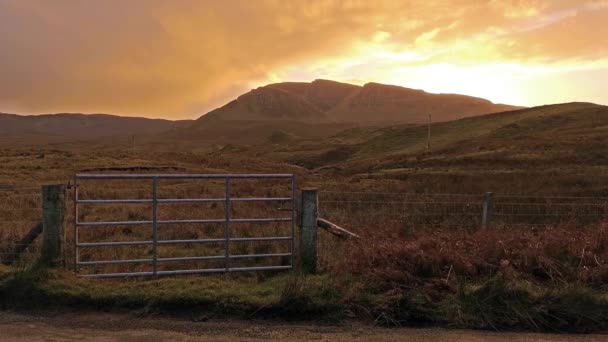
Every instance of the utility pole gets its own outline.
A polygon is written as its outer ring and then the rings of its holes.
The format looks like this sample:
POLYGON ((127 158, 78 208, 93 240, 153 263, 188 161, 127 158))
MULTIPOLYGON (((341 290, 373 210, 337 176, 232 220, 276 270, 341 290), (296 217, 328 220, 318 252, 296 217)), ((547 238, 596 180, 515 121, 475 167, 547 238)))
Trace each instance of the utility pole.
POLYGON ((430 152, 430 148, 431 132, 431 114, 429 114, 428 117, 428 126, 427 143, 427 152, 430 152))

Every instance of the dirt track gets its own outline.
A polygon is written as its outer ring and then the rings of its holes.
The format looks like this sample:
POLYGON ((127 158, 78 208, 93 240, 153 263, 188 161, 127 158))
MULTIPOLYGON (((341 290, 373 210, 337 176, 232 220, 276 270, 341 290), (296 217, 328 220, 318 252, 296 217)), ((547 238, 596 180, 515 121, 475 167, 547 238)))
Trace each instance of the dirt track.
POLYGON ((250 341, 272 340, 281 341, 287 340, 298 341, 471 341, 506 341, 510 342, 537 341, 563 341, 586 342, 607 341, 608 335, 547 335, 523 333, 504 333, 458 330, 430 329, 385 329, 358 324, 345 324, 338 326, 320 326, 309 324, 291 324, 263 321, 246 321, 214 320, 199 322, 188 320, 161 318, 137 318, 129 314, 47 312, 39 313, 13 313, 0 311, 0 341, 77 341, 81 340, 102 341, 250 341))

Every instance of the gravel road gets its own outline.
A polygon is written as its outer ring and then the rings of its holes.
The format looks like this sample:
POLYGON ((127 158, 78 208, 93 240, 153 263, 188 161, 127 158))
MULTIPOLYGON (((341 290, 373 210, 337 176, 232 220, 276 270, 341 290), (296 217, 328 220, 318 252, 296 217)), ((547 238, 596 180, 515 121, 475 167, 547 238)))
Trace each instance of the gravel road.
POLYGON ((591 342, 608 341, 608 335, 562 335, 519 333, 504 333, 481 331, 430 329, 386 329, 358 323, 335 325, 293 324, 271 321, 208 320, 201 318, 193 320, 170 318, 157 318, 151 317, 139 318, 132 314, 120 313, 78 312, 34 312, 22 313, 0 311, 0 341, 141 341, 261 341, 265 340, 286 341, 399 341, 430 341, 468 341, 511 342, 554 341, 591 342))

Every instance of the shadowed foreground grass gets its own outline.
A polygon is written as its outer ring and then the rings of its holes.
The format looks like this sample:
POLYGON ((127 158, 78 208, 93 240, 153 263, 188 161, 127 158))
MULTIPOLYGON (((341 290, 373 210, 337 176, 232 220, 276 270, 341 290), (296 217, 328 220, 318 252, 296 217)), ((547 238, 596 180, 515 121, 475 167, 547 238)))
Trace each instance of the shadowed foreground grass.
POLYGON ((266 318, 336 322, 343 319, 358 319, 385 326, 414 326, 437 325, 448 327, 505 330, 522 330, 564 332, 600 332, 608 330, 608 295, 604 290, 577 283, 553 287, 535 285, 529 282, 508 280, 500 275, 478 282, 462 282, 456 291, 433 292, 431 296, 422 285, 401 291, 383 291, 356 277, 322 275, 304 276, 292 273, 282 273, 265 277, 246 275, 220 275, 150 279, 112 280, 96 280, 77 278, 69 272, 51 271, 37 267, 18 269, 4 267, 0 271, 0 307, 7 309, 58 308, 81 308, 105 310, 131 310, 139 314, 163 314, 213 317, 266 318))

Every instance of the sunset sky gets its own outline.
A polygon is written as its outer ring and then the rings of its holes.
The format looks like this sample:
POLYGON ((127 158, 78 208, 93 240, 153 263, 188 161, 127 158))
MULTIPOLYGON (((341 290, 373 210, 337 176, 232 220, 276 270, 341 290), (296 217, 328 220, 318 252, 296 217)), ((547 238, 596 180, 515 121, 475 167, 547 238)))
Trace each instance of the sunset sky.
POLYGON ((572 101, 583 101, 608 104, 608 0, 515 0, 325 1, 96 0, 0 0, 0 111, 13 113, 96 112, 177 119, 195 118, 251 89, 271 82, 292 81, 310 81, 321 78, 360 84, 373 81, 439 92, 458 93, 483 97, 495 102, 529 106, 572 101))

